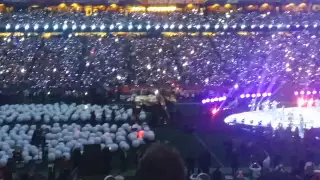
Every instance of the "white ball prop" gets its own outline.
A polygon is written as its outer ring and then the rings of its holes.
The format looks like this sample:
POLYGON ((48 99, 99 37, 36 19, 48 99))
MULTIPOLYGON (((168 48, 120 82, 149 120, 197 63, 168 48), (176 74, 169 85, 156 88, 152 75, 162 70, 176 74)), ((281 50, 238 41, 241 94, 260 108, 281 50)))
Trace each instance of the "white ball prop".
POLYGON ((132 141, 132 145, 135 149, 136 148, 140 146, 140 141, 137 139, 136 139, 132 141))

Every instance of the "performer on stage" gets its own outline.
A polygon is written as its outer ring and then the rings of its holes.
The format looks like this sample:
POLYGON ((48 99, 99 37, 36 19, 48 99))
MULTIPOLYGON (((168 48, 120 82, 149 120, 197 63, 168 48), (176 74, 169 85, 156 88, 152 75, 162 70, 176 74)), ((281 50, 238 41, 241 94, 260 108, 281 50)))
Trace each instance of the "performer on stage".
POLYGON ((278 102, 274 100, 272 103, 272 110, 276 110, 277 109, 277 105, 280 104, 278 102))
POLYGON ((256 99, 252 99, 250 105, 249 106, 251 111, 254 111, 256 104, 256 99))
POLYGON ((264 102, 263 105, 263 109, 264 111, 268 111, 270 109, 270 105, 269 102, 270 104, 269 100, 268 100, 264 102))
POLYGON ((315 107, 320 108, 320 99, 316 99, 315 102, 315 107))

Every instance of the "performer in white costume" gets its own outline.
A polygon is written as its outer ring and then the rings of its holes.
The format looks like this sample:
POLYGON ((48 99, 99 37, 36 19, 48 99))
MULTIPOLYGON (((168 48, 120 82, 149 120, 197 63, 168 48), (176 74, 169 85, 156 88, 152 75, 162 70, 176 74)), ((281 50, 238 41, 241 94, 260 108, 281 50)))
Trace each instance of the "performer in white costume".
POLYGON ((315 102, 315 107, 320 108, 320 99, 316 99, 315 102))
POLYGON ((307 106, 308 108, 313 107, 314 100, 312 98, 308 101, 307 106))
POLYGON ((263 110, 266 111, 264 112, 269 111, 270 107, 269 101, 268 100, 264 102, 263 105, 263 110))
POLYGON ((251 111, 254 111, 255 109, 256 103, 256 99, 252 99, 249 105, 251 111))
POLYGON ((280 104, 278 102, 274 100, 272 103, 272 110, 276 110, 277 109, 277 105, 280 104))

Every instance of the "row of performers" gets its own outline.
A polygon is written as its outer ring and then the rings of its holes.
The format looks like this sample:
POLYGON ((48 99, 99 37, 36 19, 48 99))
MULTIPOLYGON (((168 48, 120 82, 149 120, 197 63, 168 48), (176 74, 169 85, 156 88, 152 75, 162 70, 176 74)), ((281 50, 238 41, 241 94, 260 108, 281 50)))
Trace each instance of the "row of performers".
MULTIPOLYGON (((279 102, 275 101, 275 100, 271 102, 269 100, 262 102, 264 103, 256 102, 256 99, 253 99, 249 105, 251 111, 257 110, 255 111, 260 111, 261 109, 259 108, 262 108, 263 111, 267 111, 273 109, 271 110, 276 110, 278 107, 279 102)), ((298 103, 298 107, 302 107, 306 105, 306 107, 320 107, 320 99, 312 100, 314 99, 306 100, 300 100, 299 98, 298 103)))

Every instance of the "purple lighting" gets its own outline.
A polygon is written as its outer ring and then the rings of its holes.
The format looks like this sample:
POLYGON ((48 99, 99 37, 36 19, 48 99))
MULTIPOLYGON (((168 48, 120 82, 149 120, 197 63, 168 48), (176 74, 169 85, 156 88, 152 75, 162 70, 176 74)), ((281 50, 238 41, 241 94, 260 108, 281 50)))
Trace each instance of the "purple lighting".
POLYGON ((298 96, 296 95, 300 94, 296 91, 294 93, 294 95, 298 96))
POLYGON ((245 96, 246 95, 242 94, 241 93, 240 98, 244 98, 245 96))
POLYGON ((261 97, 261 93, 257 93, 257 97, 261 97))
POLYGON ((307 91, 307 95, 310 95, 312 93, 309 91, 307 91))
POLYGON ((269 96, 273 95, 269 92, 269 93, 266 94, 269 96))
POLYGON ((254 98, 256 97, 256 94, 252 94, 251 97, 254 98))
POLYGON ((249 98, 250 96, 250 94, 246 94, 246 98, 249 98))
POLYGON ((300 95, 304 95, 306 93, 304 91, 300 91, 300 95))
POLYGON ((200 102, 202 102, 202 104, 211 103, 224 101, 228 98, 225 96, 221 96, 223 97, 219 97, 211 98, 204 99, 200 102))
POLYGON ((267 96, 267 93, 263 93, 262 96, 265 97, 267 96))
POLYGON ((313 90, 312 93, 313 94, 317 94, 317 91, 313 90))

